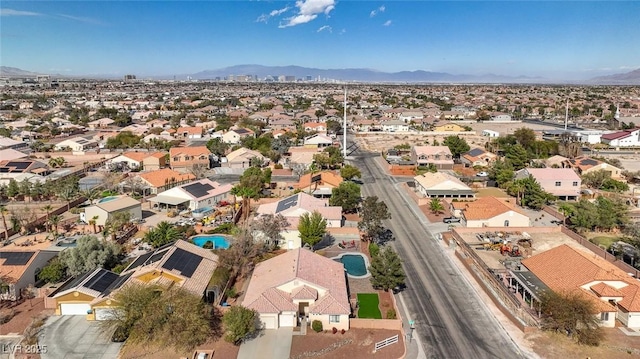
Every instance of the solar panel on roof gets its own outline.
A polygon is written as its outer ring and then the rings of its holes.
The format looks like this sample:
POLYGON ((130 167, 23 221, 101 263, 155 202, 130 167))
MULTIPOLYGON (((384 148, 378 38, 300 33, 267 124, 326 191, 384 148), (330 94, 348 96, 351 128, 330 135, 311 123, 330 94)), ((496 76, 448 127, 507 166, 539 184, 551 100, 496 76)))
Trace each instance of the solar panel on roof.
POLYGON ((118 277, 106 290, 102 292, 105 295, 107 295, 121 287, 131 276, 134 273, 128 273, 128 274, 121 276, 118 277))
POLYGON ((193 274, 199 265, 203 258, 200 256, 184 250, 180 248, 176 248, 176 249, 166 262, 164 263, 163 268, 170 270, 174 269, 180 272, 184 276, 190 278, 193 274))
POLYGON ((24 265, 28 263, 31 258, 36 252, 0 252, 0 259, 5 259, 4 265, 24 265))
POLYGON ((97 291, 101 293, 107 289, 114 281, 118 279, 119 275, 115 273, 103 269, 95 273, 93 277, 88 280, 84 285, 84 287, 97 291))
POLYGON ((70 288, 74 288, 75 287, 84 281, 92 272, 87 272, 77 277, 73 278, 69 280, 60 287, 52 292, 48 297, 52 297, 58 293, 62 292, 70 288))
POLYGON ((148 265, 156 262, 163 258, 166 253, 167 253, 168 249, 164 249, 166 250, 158 251, 160 250, 153 252, 153 253, 151 257, 144 263, 144 265, 148 265))
POLYGON ((32 163, 33 162, 14 161, 10 161, 4 166, 9 167, 13 167, 17 169, 23 170, 29 167, 32 163))
POLYGON ((591 159, 585 159, 580 162, 584 165, 597 165, 598 163, 598 161, 591 159))
POLYGON ((284 199, 279 202, 278 203, 276 209, 276 213, 279 213, 283 211, 292 207, 296 206, 297 204, 298 195, 295 195, 284 199))
POLYGON ((484 153, 485 151, 481 149, 477 148, 475 148, 468 152, 469 155, 475 157, 480 155, 484 153))
POLYGON ((195 183, 187 185, 183 187, 182 188, 190 194, 197 198, 203 197, 203 196, 207 195, 209 191, 213 189, 213 188, 214 187, 207 183, 203 183, 197 182, 199 183, 195 183))
POLYGON ((317 174, 319 175, 316 175, 311 178, 311 182, 313 183, 314 182, 318 182, 320 181, 322 177, 321 174, 317 174))
POLYGON ((127 271, 142 266, 148 258, 152 256, 154 252, 152 251, 150 252, 139 256, 124 270, 127 271))

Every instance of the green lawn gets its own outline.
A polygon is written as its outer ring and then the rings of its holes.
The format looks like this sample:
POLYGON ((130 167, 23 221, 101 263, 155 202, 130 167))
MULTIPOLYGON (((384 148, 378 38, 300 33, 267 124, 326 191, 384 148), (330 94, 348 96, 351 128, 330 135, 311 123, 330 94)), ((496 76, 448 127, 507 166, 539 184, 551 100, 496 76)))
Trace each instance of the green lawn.
POLYGON ((358 293, 357 297, 359 305, 358 314, 358 318, 362 318, 383 319, 379 308, 379 298, 377 293, 358 293))
POLYGON ((611 245, 613 243, 618 241, 622 239, 622 238, 614 236, 596 236, 589 239, 591 242, 600 246, 608 249, 611 245))

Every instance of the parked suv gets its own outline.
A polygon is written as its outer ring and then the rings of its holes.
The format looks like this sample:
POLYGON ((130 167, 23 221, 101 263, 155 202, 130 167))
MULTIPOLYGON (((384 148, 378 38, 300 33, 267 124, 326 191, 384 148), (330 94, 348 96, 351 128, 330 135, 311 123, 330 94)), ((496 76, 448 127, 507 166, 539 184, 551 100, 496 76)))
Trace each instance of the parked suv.
POLYGON ((447 217, 443 219, 444 224, 445 223, 459 223, 461 221, 460 218, 454 217, 447 217))

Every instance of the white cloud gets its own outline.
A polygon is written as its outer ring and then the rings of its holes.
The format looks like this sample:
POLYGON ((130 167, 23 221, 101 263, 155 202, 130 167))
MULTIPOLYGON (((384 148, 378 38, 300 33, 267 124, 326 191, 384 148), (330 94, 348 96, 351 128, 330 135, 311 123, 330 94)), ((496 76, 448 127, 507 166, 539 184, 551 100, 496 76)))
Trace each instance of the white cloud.
POLYGON ((94 19, 92 18, 84 17, 80 17, 63 14, 59 14, 57 15, 63 18, 81 22, 98 25, 104 25, 104 23, 99 20, 94 19))
POLYGON ((326 25, 321 27, 317 30, 318 33, 326 30, 327 31, 330 33, 332 32, 332 30, 331 26, 326 25))
POLYGON ((342 29, 339 33, 341 35, 345 33, 346 33, 346 29, 342 29))
POLYGON ((16 10, 4 8, 0 8, 0 16, 41 16, 44 14, 33 12, 16 10))
POLYGON ((390 26, 392 24, 392 20, 387 20, 384 24, 383 22, 383 26, 390 26))
POLYGON ((298 10, 297 15, 287 18, 285 23, 281 23, 278 27, 282 28, 289 27, 307 23, 317 18, 319 14, 324 14, 328 16, 331 11, 335 8, 336 0, 298 0, 295 5, 298 10))
POLYGON ((262 22, 267 23, 269 19, 269 18, 278 16, 290 10, 290 6, 286 6, 285 8, 272 10, 269 14, 263 14, 259 16, 256 20, 256 22, 262 22))
POLYGON ((379 13, 383 13, 386 9, 387 8, 383 5, 378 8, 371 11, 370 13, 370 17, 374 17, 379 13))

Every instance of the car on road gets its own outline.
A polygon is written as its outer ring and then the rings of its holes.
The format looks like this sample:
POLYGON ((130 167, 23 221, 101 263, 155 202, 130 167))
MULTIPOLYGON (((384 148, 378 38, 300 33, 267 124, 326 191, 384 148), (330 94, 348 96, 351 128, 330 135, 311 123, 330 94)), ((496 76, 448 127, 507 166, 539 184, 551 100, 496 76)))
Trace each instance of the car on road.
POLYGON ((480 172, 475 175, 478 177, 487 177, 489 176, 488 172, 484 171, 480 172))
POLYGON ((460 223, 461 219, 456 217, 447 217, 443 219, 444 224, 445 223, 460 223))

